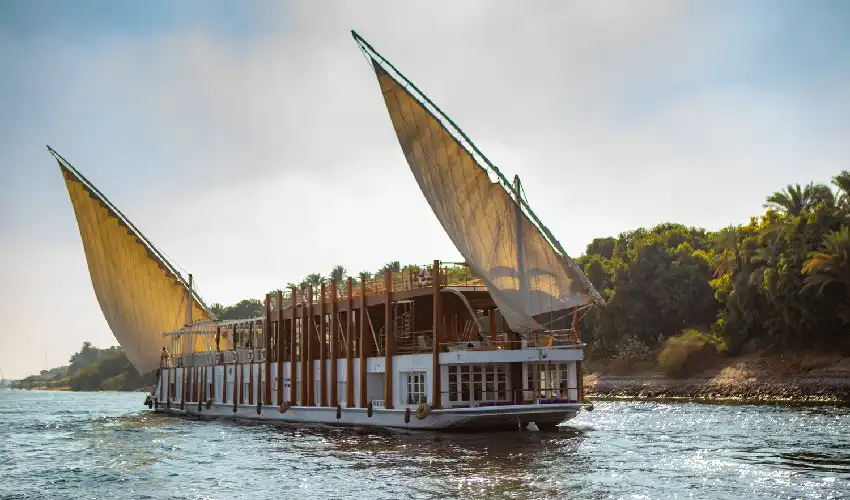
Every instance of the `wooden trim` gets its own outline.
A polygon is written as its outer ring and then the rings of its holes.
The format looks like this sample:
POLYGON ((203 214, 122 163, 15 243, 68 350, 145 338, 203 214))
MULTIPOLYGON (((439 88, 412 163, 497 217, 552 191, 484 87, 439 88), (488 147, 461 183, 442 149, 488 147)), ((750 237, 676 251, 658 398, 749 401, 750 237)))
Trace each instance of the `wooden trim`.
POLYGON ((367 404, 367 392, 366 376, 367 372, 366 367, 367 360, 366 343, 366 321, 365 317, 366 311, 366 302, 364 299, 366 291, 365 274, 361 274, 360 289, 361 295, 359 315, 359 330, 360 334, 359 343, 359 386, 360 390, 359 399, 359 408, 366 408, 367 404))
POLYGON ((435 409, 441 409, 441 367, 439 361, 441 335, 440 334, 440 326, 442 323, 442 307, 440 291, 440 261, 436 259, 433 263, 432 276, 433 317, 432 360, 432 407, 435 409))
POLYGON ((290 396, 290 404, 294 406, 297 404, 296 398, 298 388, 296 384, 297 380, 297 370, 296 349, 296 345, 297 341, 296 336, 296 318, 297 306, 296 302, 297 290, 293 287, 291 290, 291 305, 292 311, 290 322, 290 396))
POLYGON ((336 407, 338 403, 338 355, 337 308, 337 295, 338 289, 336 279, 331 279, 331 310, 328 323, 328 329, 330 333, 329 347, 330 353, 330 397, 329 406, 336 407))
POLYGON ((354 316, 352 292, 353 290, 353 281, 350 276, 347 281, 348 305, 348 309, 346 313, 346 325, 345 329, 346 333, 346 407, 351 408, 355 406, 354 397, 353 346, 354 347, 353 339, 354 329, 354 316))
POLYGON ((393 401, 394 397, 393 390, 393 380, 394 376, 393 367, 393 358, 395 349, 394 328, 394 320, 392 296, 393 279, 392 281, 393 272, 388 270, 386 273, 386 284, 385 323, 385 366, 384 389, 384 409, 394 409, 393 401))

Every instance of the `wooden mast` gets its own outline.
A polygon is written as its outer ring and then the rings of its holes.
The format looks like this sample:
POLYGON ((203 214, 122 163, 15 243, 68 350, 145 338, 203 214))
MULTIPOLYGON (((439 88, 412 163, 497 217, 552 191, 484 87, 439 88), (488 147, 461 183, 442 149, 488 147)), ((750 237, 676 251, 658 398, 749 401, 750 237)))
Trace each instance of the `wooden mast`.
POLYGON ((364 408, 367 406, 367 386, 366 382, 367 366, 366 335, 366 313, 366 275, 361 273, 360 290, 359 333, 360 333, 359 342, 359 403, 359 407, 364 408))
POLYGON ((348 306, 346 314, 346 325, 345 329, 346 333, 346 407, 350 408, 355 407, 354 394, 353 347, 354 349, 353 337, 355 328, 354 319, 353 296, 352 298, 353 288, 353 281, 350 276, 347 281, 348 306))
POLYGON ((393 409, 393 374, 392 364, 395 348, 395 344, 393 322, 394 322, 392 302, 393 274, 392 270, 387 270, 385 278, 386 282, 385 327, 385 366, 384 389, 384 408, 389 409, 393 409))
POLYGON ((328 327, 330 334, 329 348, 330 352, 330 406, 336 407, 338 403, 338 352, 337 345, 338 347, 337 316, 337 283, 335 279, 331 279, 331 310, 328 323, 328 327))

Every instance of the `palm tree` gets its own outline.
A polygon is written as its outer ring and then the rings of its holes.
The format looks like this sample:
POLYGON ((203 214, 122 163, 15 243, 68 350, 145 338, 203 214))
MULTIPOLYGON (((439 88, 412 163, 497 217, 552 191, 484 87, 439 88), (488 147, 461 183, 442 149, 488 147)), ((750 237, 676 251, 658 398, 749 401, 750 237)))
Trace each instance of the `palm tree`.
POLYGON ((731 226, 721 231, 715 244, 717 251, 712 259, 711 264, 715 271, 715 276, 720 276, 725 274, 729 274, 741 268, 741 258, 739 244, 738 230, 735 226, 731 226))
POLYGON ((808 259, 802 269, 802 273, 806 275, 803 290, 816 286, 821 294, 828 285, 840 285, 846 293, 850 290, 850 228, 842 226, 839 231, 833 231, 825 235, 823 240, 822 249, 809 254, 808 259))
POLYGON ((846 171, 843 171, 838 175, 832 178, 832 184, 838 188, 837 206, 846 209, 850 208, 850 172, 846 171))
POLYGON ((330 274, 331 279, 335 280, 338 284, 343 282, 343 281, 347 275, 347 272, 344 266, 340 265, 336 265, 332 270, 330 274))
POLYGON ((225 308, 221 303, 213 303, 209 306, 210 312, 212 312, 215 317, 221 319, 222 315, 224 314, 225 308))
POLYGON ((307 286, 311 286, 315 289, 319 287, 319 286, 327 281, 320 273, 312 273, 306 277, 303 283, 307 285, 307 286))
POLYGON ((793 185, 788 185, 786 189, 774 193, 768 197, 764 206, 765 208, 776 211, 791 217, 797 217, 805 211, 812 209, 819 203, 823 203, 829 205, 834 205, 835 200, 834 195, 828 187, 822 184, 810 183, 803 188, 799 184, 793 185))

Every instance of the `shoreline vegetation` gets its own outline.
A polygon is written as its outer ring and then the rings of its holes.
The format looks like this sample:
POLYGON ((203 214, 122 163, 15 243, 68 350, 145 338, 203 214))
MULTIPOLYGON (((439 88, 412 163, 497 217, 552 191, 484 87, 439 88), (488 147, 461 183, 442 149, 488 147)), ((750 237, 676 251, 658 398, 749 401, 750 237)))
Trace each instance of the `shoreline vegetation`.
MULTIPOLYGON (((790 185, 767 196, 762 214, 751 217, 748 223, 712 231, 670 222, 593 240, 576 261, 608 304, 583 311, 579 322, 581 339, 586 343, 584 371, 586 394, 591 397, 678 398, 749 401, 850 402, 850 171, 844 171, 832 178, 831 184, 790 185)), ((98 350, 87 343, 71 357, 70 364, 29 378, 45 380, 45 388, 66 387, 75 390, 136 390, 154 385, 154 373, 139 378, 119 347, 98 350)), ((261 316, 264 309, 261 300, 247 299, 227 308, 215 302, 210 308, 221 319, 261 316)), ((327 278, 316 272, 287 288, 343 281, 348 274, 343 266, 335 266, 327 278)), ((415 273, 420 267, 392 261, 373 273, 362 273, 357 277, 373 278, 389 271, 415 273)), ((447 270, 449 282, 477 280, 465 266, 447 270)))

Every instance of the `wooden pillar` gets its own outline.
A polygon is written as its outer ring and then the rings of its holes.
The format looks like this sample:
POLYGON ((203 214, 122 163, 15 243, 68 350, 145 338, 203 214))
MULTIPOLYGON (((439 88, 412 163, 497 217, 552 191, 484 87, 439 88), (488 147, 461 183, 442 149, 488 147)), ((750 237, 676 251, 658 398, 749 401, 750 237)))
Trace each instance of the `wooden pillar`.
POLYGON ((490 333, 490 339, 491 343, 495 343, 497 341, 496 326, 496 308, 488 310, 489 325, 490 333))
POLYGON ((327 368, 326 364, 328 335, 325 319, 326 313, 326 287, 325 283, 321 283, 320 288, 319 328, 318 336, 319 342, 319 391, 320 395, 319 402, 319 406, 324 407, 328 406, 327 381, 327 368))
POLYGON ((233 395, 234 399, 234 407, 243 403, 242 399, 243 395, 243 386, 242 381, 244 377, 240 363, 234 363, 234 391, 233 395))
POLYGON ((272 358, 271 345, 271 337, 272 329, 270 299, 269 294, 266 294, 266 312, 263 331, 264 332, 265 362, 264 391, 265 393, 262 399, 263 403, 268 403, 271 399, 271 362, 272 358))
POLYGON ((364 408, 367 406, 367 386, 366 382, 367 370, 366 331, 366 282, 366 275, 361 273, 360 291, 359 330, 360 335, 359 342, 359 387, 360 391, 359 400, 359 407, 364 408))
POLYGON ((241 405, 245 403, 244 392, 244 365, 237 363, 236 367, 238 376, 235 377, 235 382, 238 383, 238 393, 239 397, 238 400, 238 404, 241 405))
POLYGON ((307 321, 308 315, 308 311, 306 297, 306 289, 302 287, 301 292, 300 334, 301 346, 300 353, 301 363, 300 384, 301 390, 300 405, 305 406, 309 405, 308 384, 308 359, 309 349, 307 321))
MULTIPOLYGON (((576 363, 577 398, 579 403, 584 402, 583 373, 583 364, 582 360, 578 360, 576 363)), ((576 339, 577 343, 581 343, 580 324, 578 316, 578 308, 573 308, 573 321, 576 339)))
POLYGON ((433 298, 433 328, 432 351, 432 406, 435 410, 441 408, 441 368, 439 360, 440 352, 440 326, 442 323, 442 308, 440 290, 440 260, 435 260, 433 264, 432 274, 433 298))
POLYGON ((277 393, 278 395, 276 403, 279 407, 284 401, 283 390, 283 382, 284 376, 283 371, 284 353, 285 355, 284 342, 285 338, 283 297, 283 293, 280 289, 277 294, 278 315, 276 335, 277 359, 277 393))
MULTIPOLYGON (((291 307, 290 334, 290 404, 294 406, 297 404, 297 387, 296 383, 297 379, 296 338, 296 320, 297 307, 296 300, 297 292, 294 286, 291 290, 291 307)), ((303 343, 301 347, 303 352, 303 343)))
POLYGON ((329 406, 336 407, 338 403, 338 356, 337 307, 337 293, 338 289, 336 279, 331 279, 331 310, 328 323, 329 334, 330 366, 330 397, 329 406))
POLYGON ((222 402, 223 404, 227 403, 227 378, 228 366, 226 363, 222 363, 223 367, 222 390, 222 402))
POLYGON ((395 349, 394 328, 394 319, 392 301, 393 273, 389 269, 386 273, 385 320, 385 367, 384 390, 384 404, 386 409, 393 409, 393 401, 394 397, 393 390, 393 380, 394 376, 393 367, 393 358, 395 349))
POLYGON ((315 365, 314 361, 316 356, 316 347, 315 328, 313 309, 313 291, 312 286, 309 286, 307 300, 308 308, 306 320, 308 361, 307 372, 307 389, 308 405, 314 406, 316 402, 315 393, 315 365))
POLYGON ((187 391, 188 387, 187 380, 187 369, 185 366, 181 368, 181 399, 180 408, 182 411, 185 407, 185 404, 187 400, 187 391))
POLYGON ((254 403, 254 372, 253 367, 255 362, 252 351, 255 349, 254 328, 254 322, 253 320, 249 322, 249 360, 248 367, 249 375, 248 396, 248 400, 247 402, 249 405, 254 403))
POLYGON ((353 353, 353 336, 355 328, 353 322, 354 317, 353 300, 352 296, 353 286, 352 278, 350 276, 347 281, 348 306, 346 314, 346 324, 345 328, 346 336, 346 407, 351 408, 355 406, 354 398, 353 353))

